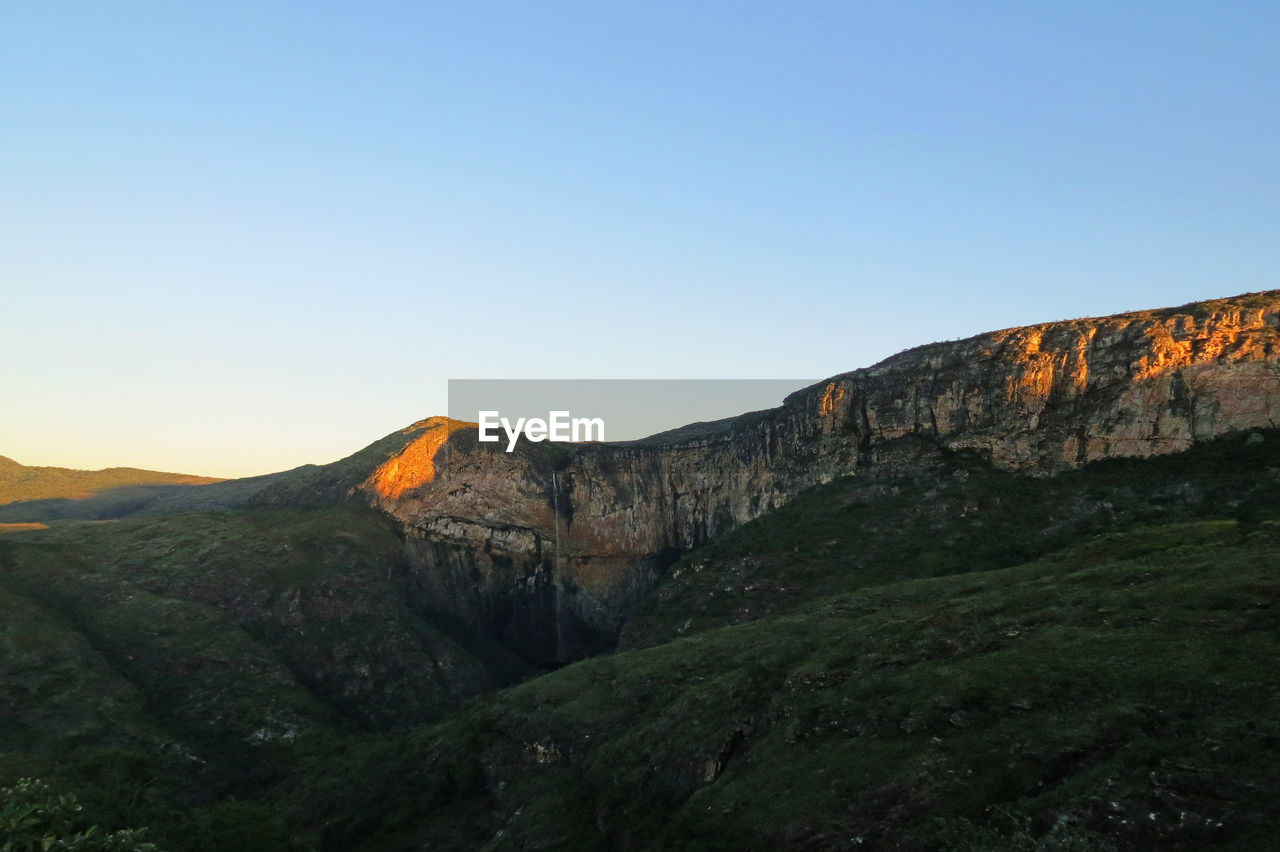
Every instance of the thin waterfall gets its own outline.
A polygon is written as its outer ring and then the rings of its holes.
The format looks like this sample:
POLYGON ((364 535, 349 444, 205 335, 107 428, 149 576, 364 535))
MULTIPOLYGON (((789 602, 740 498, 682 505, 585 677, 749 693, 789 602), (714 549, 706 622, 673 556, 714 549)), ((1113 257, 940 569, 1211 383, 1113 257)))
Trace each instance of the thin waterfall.
POLYGON ((559 494, 557 473, 553 470, 552 475, 553 509, 553 515, 555 546, 553 558, 553 577, 555 606, 556 648, 556 662, 564 662, 564 635, 562 613, 562 585, 560 577, 561 560, 560 555, 559 494))

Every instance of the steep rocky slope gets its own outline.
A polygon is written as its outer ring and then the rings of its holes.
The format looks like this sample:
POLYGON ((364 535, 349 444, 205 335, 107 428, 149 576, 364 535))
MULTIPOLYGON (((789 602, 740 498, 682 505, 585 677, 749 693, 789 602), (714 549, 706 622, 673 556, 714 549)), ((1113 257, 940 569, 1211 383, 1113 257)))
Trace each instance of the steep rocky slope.
MULTIPOLYGON (((371 504, 395 518, 404 532, 416 582, 433 609, 470 623, 538 665, 565 662, 612 647, 631 610, 647 596, 677 557, 690 548, 774 510, 814 487, 852 474, 868 481, 929 471, 947 454, 963 451, 1001 470, 1040 475, 1070 470, 1100 459, 1168 454, 1231 431, 1274 426, 1280 419, 1280 290, 1166 309, 1029 326, 911 349, 866 369, 845 373, 793 394, 780 407, 631 443, 576 445, 520 444, 514 453, 478 441, 473 425, 432 417, 386 437, 342 461, 246 480, 150 493, 135 503, 112 502, 104 516, 217 509, 238 505, 320 505, 354 499, 371 504)), ((55 507, 20 504, 0 509, 0 521, 44 521, 55 507)))
MULTIPOLYGON (((326 489, 355 491, 403 523, 428 592, 444 606, 543 663, 576 658, 612 645, 627 615, 679 553, 789 502, 800 492, 843 476, 901 476, 932 467, 942 455, 964 450, 999 469, 1040 475, 1069 470, 1099 459, 1173 453, 1218 435, 1280 422, 1280 290, 1168 309, 1030 326, 920 347, 792 394, 781 407, 736 418, 685 439, 681 433, 639 442, 570 447, 522 443, 513 454, 477 441, 473 427, 438 417, 421 422, 404 431, 402 445, 359 481, 327 482, 326 489)), ((300 492, 293 486, 277 489, 277 497, 300 492)))

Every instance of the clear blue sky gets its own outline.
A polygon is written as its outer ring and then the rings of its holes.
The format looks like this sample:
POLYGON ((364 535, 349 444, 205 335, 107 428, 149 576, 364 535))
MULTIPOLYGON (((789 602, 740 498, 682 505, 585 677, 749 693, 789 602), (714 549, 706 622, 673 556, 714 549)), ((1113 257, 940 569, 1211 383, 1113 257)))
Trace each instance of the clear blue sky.
POLYGON ((3 304, 0 452, 24 463, 86 467, 130 465, 228 476, 330 461, 418 418, 444 411, 447 378, 818 377, 867 365, 907 346, 1004 327, 1280 287, 1280 3, 635 2, 6 2, 0 5, 0 282, 3 304))

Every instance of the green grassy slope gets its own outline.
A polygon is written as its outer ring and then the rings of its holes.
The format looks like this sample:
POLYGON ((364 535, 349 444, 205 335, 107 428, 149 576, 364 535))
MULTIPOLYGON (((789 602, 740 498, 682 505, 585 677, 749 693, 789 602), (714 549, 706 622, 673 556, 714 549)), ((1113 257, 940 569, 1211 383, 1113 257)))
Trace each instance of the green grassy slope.
POLYGON ((584 661, 482 700, 441 726, 366 741, 320 761, 290 799, 295 815, 324 830, 325 848, 540 848, 621 849, 926 848, 979 849, 1056 848, 1274 848, 1274 826, 1280 813, 1280 680, 1280 525, 1210 521, 1150 527, 1095 539, 1018 567, 877 586, 810 602, 786 614, 705 632, 656 647, 584 661))
POLYGON ((21 501, 56 499, 83 499, 109 489, 150 485, 192 485, 219 482, 216 478, 144 470, 132 468, 112 468, 94 471, 77 470, 55 467, 25 466, 0 455, 0 505, 21 501))
POLYGON ((746 621, 786 611, 809 600, 843 591, 908 579, 1006 567, 1061 549, 1089 536, 1150 524, 1202 518, 1243 518, 1280 509, 1280 430, 1230 436, 1176 455, 1140 460, 1112 460, 1049 478, 1033 478, 996 471, 976 458, 955 453, 930 475, 899 478, 848 478, 808 491, 780 509, 690 552, 677 563, 656 594, 632 615, 621 636, 622 648, 645 647, 703 629, 746 621))
MULTIPOLYGON (((836 481, 686 556, 626 627, 623 650, 492 692, 529 674, 503 650, 434 615, 416 593, 403 545, 391 520, 359 505, 282 507, 60 525, 0 537, 0 785, 37 774, 80 796, 92 821, 108 827, 147 825, 167 849, 275 849, 303 843, 326 849, 775 849, 1271 848, 1280 805, 1280 680, 1280 432, 1233 436, 1173 457, 1102 464, 1051 479, 1017 478, 956 455, 927 477, 836 481)), ((337 494, 353 473, 301 470, 306 486, 337 494)))
POLYGON ((415 724, 440 718, 464 700, 522 677, 527 669, 501 648, 431 614, 406 577, 403 544, 389 520, 369 509, 349 505, 325 510, 283 509, 60 525, 41 531, 10 534, 0 544, 0 787, 26 775, 41 775, 78 794, 101 825, 157 825, 161 841, 211 808, 223 807, 228 794, 253 797, 275 782, 302 752, 345 732, 415 724))

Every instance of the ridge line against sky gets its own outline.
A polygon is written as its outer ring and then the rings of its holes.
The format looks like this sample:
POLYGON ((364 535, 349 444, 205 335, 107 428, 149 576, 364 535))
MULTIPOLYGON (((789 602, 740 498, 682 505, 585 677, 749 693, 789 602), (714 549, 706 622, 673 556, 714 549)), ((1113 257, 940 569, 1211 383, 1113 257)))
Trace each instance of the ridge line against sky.
POLYGON ((1166 306, 1274 288, 1280 244, 1280 61, 1280 5, 1269 3, 962 4, 801 2, 791 3, 300 3, 6 3, 0 10, 0 272, 7 317, 0 352, 8 369, 0 425, 0 453, 28 465, 145 468, 234 477, 335 460, 410 422, 445 411, 448 378, 822 377, 866 366, 907 347, 1007 327, 1166 306))

